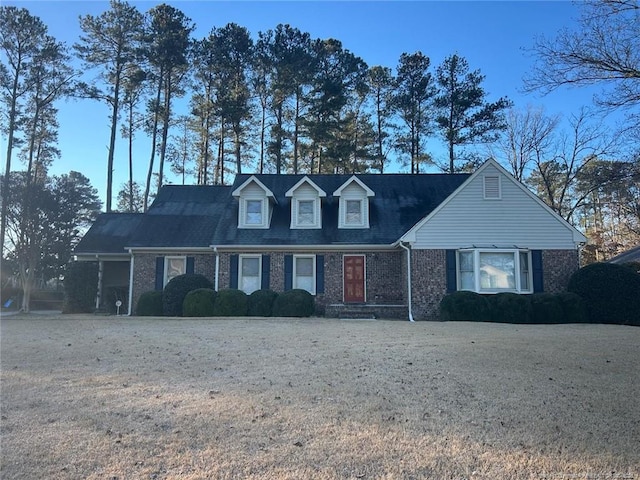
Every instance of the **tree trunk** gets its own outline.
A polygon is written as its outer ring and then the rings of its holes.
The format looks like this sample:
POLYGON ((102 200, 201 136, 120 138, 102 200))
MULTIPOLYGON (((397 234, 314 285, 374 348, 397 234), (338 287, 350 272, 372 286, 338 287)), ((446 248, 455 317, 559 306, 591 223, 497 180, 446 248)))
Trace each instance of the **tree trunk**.
POLYGON ((119 99, 120 77, 120 73, 117 71, 114 88, 114 93, 112 105, 112 122, 111 127, 109 149, 107 167, 107 172, 106 213, 112 212, 113 171, 114 154, 118 120, 119 99))
POLYGON ((143 209, 145 213, 148 208, 148 200, 150 191, 155 155, 156 151, 157 133, 159 114, 158 109, 160 102, 162 89, 163 77, 162 70, 160 73, 160 78, 158 82, 158 88, 156 98, 156 106, 154 114, 152 137, 152 146, 148 172, 147 176, 144 196, 143 209))

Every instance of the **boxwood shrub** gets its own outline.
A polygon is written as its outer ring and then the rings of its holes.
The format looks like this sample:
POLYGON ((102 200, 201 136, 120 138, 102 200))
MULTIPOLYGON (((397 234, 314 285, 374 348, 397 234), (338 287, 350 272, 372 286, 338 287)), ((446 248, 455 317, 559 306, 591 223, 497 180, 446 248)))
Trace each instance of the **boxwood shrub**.
POLYGON ((257 290, 251 293, 248 297, 248 315, 251 316, 270 317, 273 313, 273 306, 278 294, 274 291, 267 289, 260 290, 257 290))
POLYGON ((247 314, 248 296, 243 291, 236 289, 223 289, 218 291, 215 301, 214 310, 214 316, 246 316, 247 314))
POLYGON ((531 323, 533 319, 531 301, 528 295, 524 295, 508 292, 502 292, 488 297, 491 311, 491 320, 495 322, 506 323, 531 323))
POLYGON ((602 323, 640 325, 640 276, 630 268, 620 265, 608 263, 595 263, 584 267, 575 272, 569 279, 568 290, 577 294, 582 297, 585 303, 589 319, 593 323, 602 323))
POLYGON ((581 297, 575 293, 571 292, 564 292, 556 294, 563 310, 563 316, 564 320, 563 323, 589 323, 589 318, 587 314, 585 303, 581 297))
POLYGON ((313 296, 307 291, 300 289, 292 289, 279 294, 274 303, 273 310, 273 316, 290 317, 308 317, 314 314, 315 304, 313 296))
POLYGON ((490 321, 490 314, 489 303, 486 297, 474 292, 468 291, 457 291, 445 296, 440 303, 439 308, 440 316, 440 320, 445 321, 490 321))
POLYGON ((568 323, 565 319, 563 305, 558 295, 547 293, 538 293, 530 296, 532 311, 532 315, 531 322, 538 324, 551 324, 568 323))
POLYGON ((206 277, 200 274, 184 274, 175 277, 168 282, 163 291, 163 314, 166 316, 182 316, 183 303, 186 296, 190 291, 200 288, 207 288, 212 289, 213 285, 206 277))
POLYGON ((215 290, 207 288, 201 288, 191 291, 186 295, 183 304, 183 317, 209 317, 214 316, 214 305, 217 294, 215 290))
POLYGON ((136 315, 141 316, 163 316, 163 291, 149 291, 143 293, 139 299, 136 308, 136 315))

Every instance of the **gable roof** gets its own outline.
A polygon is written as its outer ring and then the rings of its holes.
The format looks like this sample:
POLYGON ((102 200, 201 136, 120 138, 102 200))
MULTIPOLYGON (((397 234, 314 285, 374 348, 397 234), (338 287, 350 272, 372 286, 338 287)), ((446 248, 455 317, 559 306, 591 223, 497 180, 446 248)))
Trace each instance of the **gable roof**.
POLYGON ((640 245, 632 248, 626 251, 615 256, 608 260, 609 263, 621 264, 631 262, 640 262, 640 245))
POLYGON ((375 196, 375 192, 373 191, 358 178, 353 174, 349 179, 340 186, 337 190, 333 192, 333 196, 341 196, 344 189, 348 187, 351 183, 355 183, 361 187, 365 192, 368 197, 375 196))
POLYGON ((102 213, 97 218, 89 229, 82 238, 74 250, 74 255, 81 257, 94 257, 97 255, 121 255, 125 253, 125 247, 144 219, 144 215, 139 213, 102 213))
POLYGON ((285 197, 293 197, 294 193, 301 185, 305 183, 313 188, 317 192, 319 197, 326 197, 326 192, 319 187, 306 175, 301 179, 285 193, 285 197))
POLYGON ((235 200, 224 212, 212 240, 214 246, 249 246, 360 245, 392 245, 417 222, 434 209, 468 178, 469 174, 426 174, 420 175, 398 174, 368 174, 358 175, 359 179, 375 193, 370 202, 370 229, 338 229, 339 197, 328 196, 322 200, 322 229, 290 229, 290 198, 285 195, 289 189, 306 177, 325 192, 334 192, 351 179, 352 175, 238 175, 233 187, 234 191, 251 177, 255 177, 275 195, 277 202, 273 210, 269 229, 239 229, 237 225, 238 204, 235 200))

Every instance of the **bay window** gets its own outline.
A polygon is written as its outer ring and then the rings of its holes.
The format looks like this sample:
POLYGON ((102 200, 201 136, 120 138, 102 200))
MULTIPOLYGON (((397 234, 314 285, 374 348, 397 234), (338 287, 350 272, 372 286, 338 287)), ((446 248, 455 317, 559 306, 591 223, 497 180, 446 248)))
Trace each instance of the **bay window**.
POLYGON ((532 293, 531 262, 531 253, 525 250, 489 249, 458 250, 457 269, 458 289, 474 291, 480 293, 490 293, 507 292, 532 293))

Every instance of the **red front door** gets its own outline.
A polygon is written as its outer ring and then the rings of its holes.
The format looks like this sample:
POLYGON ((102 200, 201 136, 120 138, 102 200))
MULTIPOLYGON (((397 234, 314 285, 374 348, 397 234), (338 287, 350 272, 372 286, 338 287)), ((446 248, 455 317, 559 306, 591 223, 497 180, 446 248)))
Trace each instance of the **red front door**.
POLYGON ((360 255, 356 256, 344 256, 344 303, 365 303, 365 257, 360 255))

